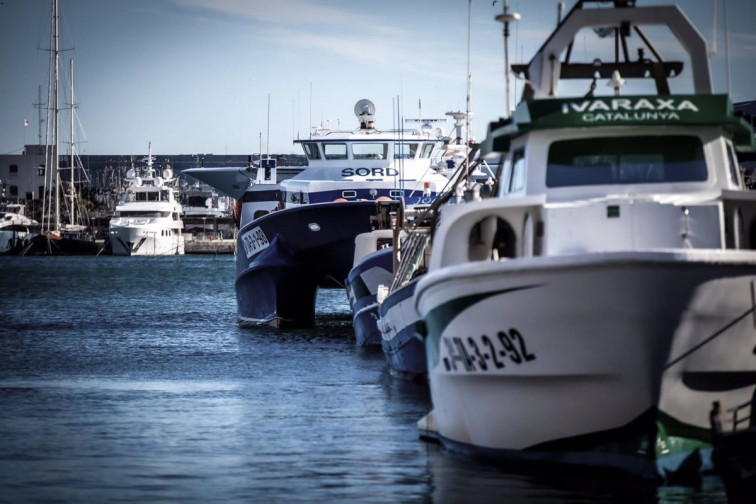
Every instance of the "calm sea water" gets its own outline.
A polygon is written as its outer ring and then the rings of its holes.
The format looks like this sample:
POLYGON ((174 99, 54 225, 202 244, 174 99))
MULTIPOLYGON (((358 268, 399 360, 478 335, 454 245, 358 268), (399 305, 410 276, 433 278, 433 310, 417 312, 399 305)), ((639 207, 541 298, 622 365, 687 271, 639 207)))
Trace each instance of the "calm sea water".
POLYGON ((705 480, 700 488, 647 488, 630 481, 487 466, 461 458, 418 440, 415 424, 431 407, 427 387, 402 381, 388 374, 382 352, 356 348, 346 298, 342 291, 323 291, 319 297, 318 328, 287 331, 239 328, 236 321, 233 256, 188 256, 168 258, 83 257, 0 257, 0 502, 349 502, 644 503, 725 503, 725 492, 718 482, 705 480))

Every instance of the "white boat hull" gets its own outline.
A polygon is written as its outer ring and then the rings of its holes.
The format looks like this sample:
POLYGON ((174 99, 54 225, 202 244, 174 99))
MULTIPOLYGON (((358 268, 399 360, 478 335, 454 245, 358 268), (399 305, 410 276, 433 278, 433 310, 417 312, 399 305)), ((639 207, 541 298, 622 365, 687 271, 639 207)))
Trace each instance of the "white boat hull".
POLYGON ((605 253, 471 263, 430 273, 419 283, 415 298, 418 311, 426 326, 426 347, 433 411, 434 434, 450 446, 469 451, 623 469, 649 476, 674 469, 698 447, 706 467, 711 444, 709 413, 715 400, 726 410, 750 402, 756 389, 756 319, 754 313, 756 252, 698 251, 605 253))
POLYGON ((185 255, 184 236, 172 229, 144 227, 120 227, 110 226, 110 243, 112 254, 122 256, 151 256, 174 255, 185 255))

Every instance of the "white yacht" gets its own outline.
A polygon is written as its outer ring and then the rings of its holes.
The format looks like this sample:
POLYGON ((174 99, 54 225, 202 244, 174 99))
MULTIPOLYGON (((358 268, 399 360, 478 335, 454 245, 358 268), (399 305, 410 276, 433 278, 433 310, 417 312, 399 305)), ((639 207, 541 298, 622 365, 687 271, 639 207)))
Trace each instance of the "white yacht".
POLYGON ((129 184, 117 205, 109 225, 109 241, 113 255, 141 256, 184 255, 184 237, 182 233, 181 206, 175 198, 176 179, 171 168, 165 168, 158 176, 153 166, 154 158, 151 154, 151 145, 141 173, 133 168, 127 173, 126 179, 129 184))
POLYGON ((0 211, 0 253, 8 253, 21 248, 25 239, 33 230, 39 226, 38 222, 26 216, 24 205, 19 203, 7 203, 2 211, 0 211))
POLYGON ((721 431, 746 428, 756 394, 756 193, 745 190, 734 152, 756 150, 753 128, 735 113, 727 95, 713 94, 705 40, 677 6, 635 6, 635 2, 615 0, 610 8, 599 8, 598 0, 579 0, 528 64, 513 68, 527 79, 522 100, 513 115, 490 125, 482 154, 506 156, 494 197, 441 206, 437 216, 428 271, 418 283, 413 300, 420 316, 433 409, 418 425, 422 435, 437 439, 449 449, 493 457, 616 469, 660 481, 687 470, 693 477, 711 468, 712 447, 721 431), (576 34, 610 34, 617 49, 613 61, 573 62, 576 34), (642 31, 649 25, 665 25, 688 54, 692 69, 683 72, 683 63, 664 60, 642 31), (575 98, 560 95, 562 79, 582 79, 586 89, 575 98), (672 94, 669 80, 690 77, 692 93, 672 94), (630 94, 625 89, 644 80, 655 93, 630 94))

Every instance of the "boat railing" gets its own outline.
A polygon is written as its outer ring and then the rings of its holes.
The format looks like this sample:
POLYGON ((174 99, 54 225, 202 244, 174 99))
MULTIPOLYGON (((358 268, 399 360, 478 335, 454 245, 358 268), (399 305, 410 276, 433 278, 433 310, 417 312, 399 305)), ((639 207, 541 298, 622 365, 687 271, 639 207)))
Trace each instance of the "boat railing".
POLYGON ((756 418, 753 418, 753 400, 727 410, 732 416, 733 427, 733 431, 738 431, 741 424, 745 424, 746 428, 756 426, 756 418), (740 413, 747 410, 745 417, 740 413))
POLYGON ((401 258, 396 273, 388 292, 393 292, 416 276, 424 272, 425 257, 427 248, 430 243, 430 229, 412 229, 401 243, 400 250, 401 258))

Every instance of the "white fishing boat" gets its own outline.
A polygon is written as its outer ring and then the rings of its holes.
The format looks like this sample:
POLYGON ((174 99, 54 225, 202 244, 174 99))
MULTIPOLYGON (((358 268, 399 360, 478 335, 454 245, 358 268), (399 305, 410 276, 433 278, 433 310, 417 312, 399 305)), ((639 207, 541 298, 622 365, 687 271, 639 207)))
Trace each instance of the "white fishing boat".
POLYGON ((153 166, 154 160, 149 143, 148 156, 144 160, 145 164, 139 171, 132 167, 125 176, 128 185, 115 209, 109 225, 109 243, 113 255, 140 256, 184 255, 183 223, 181 219, 182 207, 175 197, 175 186, 177 181, 171 168, 167 166, 159 176, 153 166))
POLYGON ((298 140, 308 159, 308 165, 301 173, 280 183, 280 203, 275 211, 258 216, 246 209, 253 201, 249 189, 243 199, 236 258, 237 276, 235 286, 239 319, 242 324, 311 325, 314 320, 316 295, 319 288, 342 288, 353 265, 356 235, 387 226, 389 212, 402 200, 409 205, 429 203, 447 183, 448 179, 431 168, 432 156, 445 138, 440 134, 434 134, 432 128, 381 130, 374 127, 375 106, 368 100, 361 100, 354 106, 359 126, 356 130, 342 131, 318 128, 308 139, 298 140))
POLYGON ((39 225, 37 221, 26 216, 25 211, 25 205, 18 203, 7 203, 0 213, 0 254, 17 252, 22 249, 25 238, 31 234, 39 225))
MULTIPOLYGON (((756 193, 745 191, 734 152, 756 149, 752 127, 735 115, 728 96, 713 94, 705 41, 678 6, 641 6, 618 0, 609 8, 593 8, 597 1, 579 0, 529 63, 514 69, 528 80, 515 114, 490 125, 482 154, 506 156, 495 197, 440 207, 427 274, 418 283, 414 298, 424 336, 433 411, 418 423, 422 436, 435 438, 451 449, 487 456, 617 469, 656 480, 710 469, 714 413, 749 415, 756 390, 756 249, 756 193), (615 37, 615 61, 571 62, 573 42, 582 28, 615 37), (644 34, 647 25, 665 25, 688 54, 692 72, 684 72, 682 62, 665 61, 644 34), (588 96, 565 97, 558 94, 562 79, 584 79, 588 96), (622 84, 634 85, 646 77, 656 84, 656 94, 628 94, 622 84), (691 76, 693 93, 671 94, 669 78, 691 76), (594 79, 608 79, 608 96, 598 96, 594 79), (654 59, 629 60, 641 48, 654 59)), ((727 420, 722 424, 728 431, 742 426, 727 420)))

